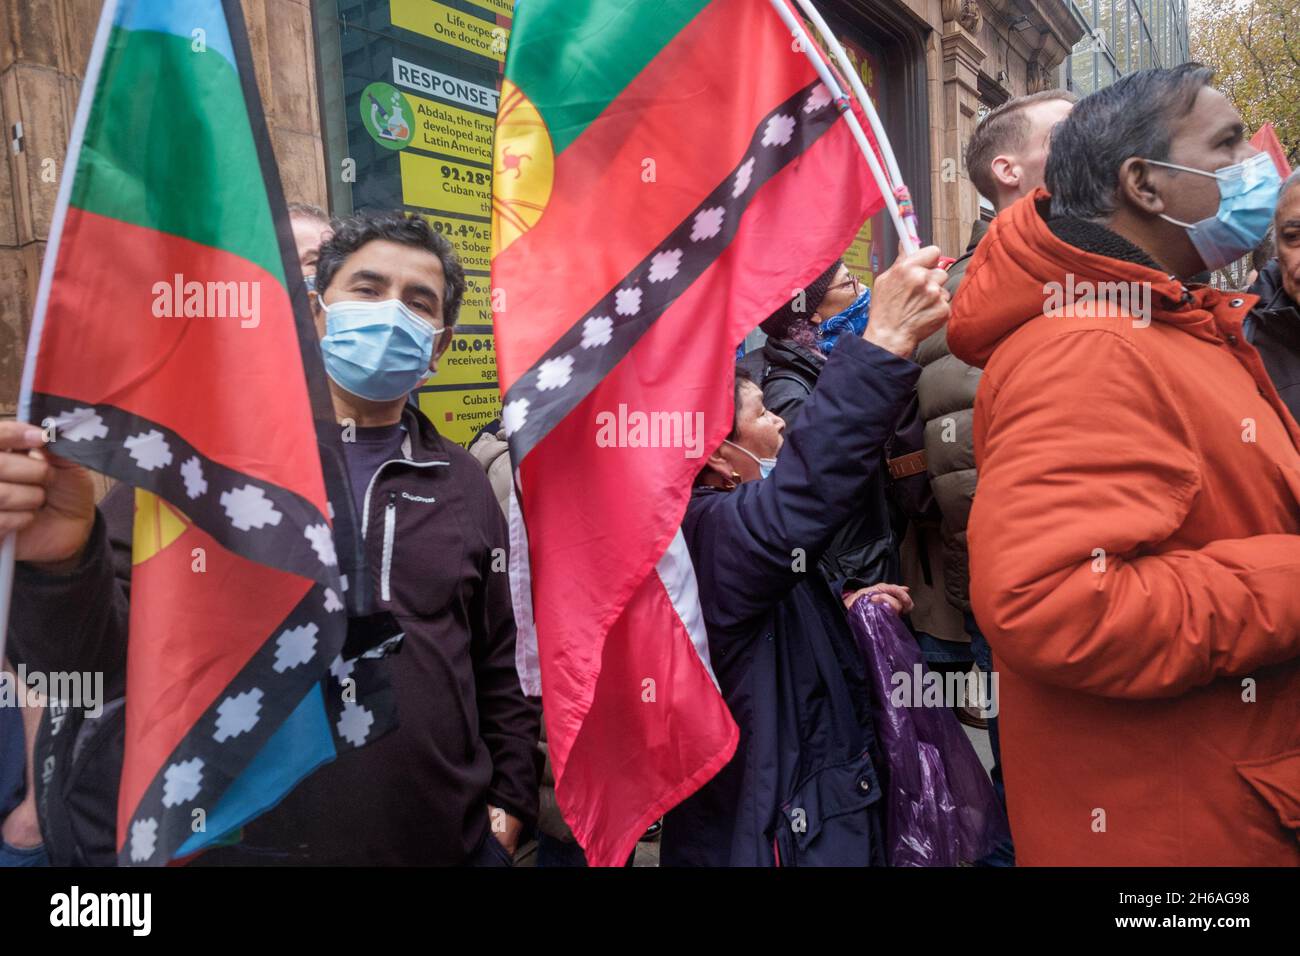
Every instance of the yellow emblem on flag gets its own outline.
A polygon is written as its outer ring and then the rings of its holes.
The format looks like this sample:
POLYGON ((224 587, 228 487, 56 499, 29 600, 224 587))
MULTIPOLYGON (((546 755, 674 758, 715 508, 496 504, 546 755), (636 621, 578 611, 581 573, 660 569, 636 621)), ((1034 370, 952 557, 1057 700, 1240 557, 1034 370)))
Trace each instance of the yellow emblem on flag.
POLYGON ((554 176, 554 154, 548 130, 538 110, 519 88, 507 79, 503 81, 495 136, 492 218, 492 254, 494 258, 535 225, 541 217, 551 194, 554 176))
POLYGON ((186 531, 191 522, 187 517, 161 498, 138 487, 135 492, 135 513, 133 531, 132 564, 142 564, 169 546, 186 531))

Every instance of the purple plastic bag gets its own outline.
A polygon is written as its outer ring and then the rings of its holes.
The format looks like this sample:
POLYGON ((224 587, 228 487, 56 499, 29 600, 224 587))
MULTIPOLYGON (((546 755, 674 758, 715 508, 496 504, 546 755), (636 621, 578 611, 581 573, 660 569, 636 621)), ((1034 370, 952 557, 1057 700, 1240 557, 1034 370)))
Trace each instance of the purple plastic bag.
POLYGON ((912 699, 913 706, 895 706, 892 699, 901 679, 911 685, 916 675, 926 673, 918 644, 891 608, 860 597, 849 612, 850 626, 867 665, 875 729, 886 766, 881 769, 885 792, 886 857, 890 866, 951 866, 974 863, 1010 835, 1005 815, 991 781, 950 706, 922 706, 920 699, 912 699))

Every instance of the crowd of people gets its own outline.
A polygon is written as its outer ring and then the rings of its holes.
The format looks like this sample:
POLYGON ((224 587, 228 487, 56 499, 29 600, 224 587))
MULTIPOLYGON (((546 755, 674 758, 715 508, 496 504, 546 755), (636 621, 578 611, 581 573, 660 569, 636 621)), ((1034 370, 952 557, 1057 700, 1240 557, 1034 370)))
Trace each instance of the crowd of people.
MULTIPOLYGON (((662 866, 883 865, 887 774, 864 666, 844 612, 859 599, 883 605, 904 618, 931 668, 999 675, 997 706, 961 718, 988 731, 994 784, 1012 834, 973 865, 1300 865, 1300 173, 1283 180, 1202 66, 1133 73, 1081 101, 1059 89, 1010 100, 983 118, 968 144, 967 171, 995 214, 976 223, 965 252, 945 269, 937 246, 902 255, 867 286, 840 261, 760 324, 768 339, 736 366, 731 432, 702 459, 683 522, 718 684, 741 733, 733 760, 656 826, 662 866), (1206 274, 1269 245, 1250 290, 1216 289, 1206 274), (816 829, 799 828, 789 809, 821 805, 816 829)), ((508 581, 492 561, 509 544, 505 514, 511 475, 506 441, 490 427, 467 450, 446 439, 408 398, 449 347, 467 284, 454 247, 417 215, 361 214, 336 222, 310 206, 290 207, 337 418, 356 429, 343 448, 376 592, 407 634, 402 654, 358 665, 388 668, 402 719, 398 730, 319 769, 232 845, 205 851, 196 864, 510 865, 525 847, 539 865, 585 864, 555 805, 538 700, 525 696, 515 670, 516 630, 508 581)), ((110 702, 126 694, 133 490, 118 485, 97 503, 90 473, 57 457, 39 426, 4 421, 0 426, 0 533, 17 532, 18 566, 8 648, 11 661, 39 671, 103 671, 110 702)), ((112 706, 77 729, 83 757, 44 782, 34 773, 51 735, 32 712, 1 714, 3 864, 113 865, 124 716, 112 706)))

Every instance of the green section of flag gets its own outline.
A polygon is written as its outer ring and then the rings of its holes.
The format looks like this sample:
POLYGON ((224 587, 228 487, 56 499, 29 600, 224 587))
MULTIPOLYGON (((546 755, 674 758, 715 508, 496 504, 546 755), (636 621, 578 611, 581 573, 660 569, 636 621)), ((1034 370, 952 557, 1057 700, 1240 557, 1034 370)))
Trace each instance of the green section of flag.
POLYGON ((710 0, 665 0, 651 3, 644 0, 521 0, 516 7, 505 73, 539 110, 547 126, 557 157, 608 106, 667 44, 706 6, 710 0))
POLYGON ((150 31, 112 30, 77 166, 70 203, 77 208, 219 248, 256 264, 284 283, 283 265, 239 76, 228 59, 215 51, 194 52, 190 38, 150 31))

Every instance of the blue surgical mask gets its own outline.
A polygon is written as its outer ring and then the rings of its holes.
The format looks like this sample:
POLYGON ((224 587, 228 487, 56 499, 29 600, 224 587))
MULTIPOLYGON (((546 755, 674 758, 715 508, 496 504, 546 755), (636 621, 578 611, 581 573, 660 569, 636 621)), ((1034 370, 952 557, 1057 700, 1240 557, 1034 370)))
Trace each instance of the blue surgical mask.
POLYGON ((750 457, 758 464, 760 472, 760 478, 765 479, 769 477, 776 465, 776 458, 760 458, 748 450, 728 439, 724 439, 724 442, 741 451, 750 457))
POLYGON ((1161 213, 1161 218, 1186 229, 1190 239, 1207 269, 1214 270, 1235 261, 1257 247, 1266 234, 1273 217, 1281 185, 1280 177, 1269 154, 1262 152, 1243 162, 1226 166, 1212 172, 1154 160, 1146 160, 1153 164, 1211 177, 1218 181, 1220 200, 1215 216, 1192 223, 1183 222, 1161 213))
POLYGON ((391 401, 405 396, 429 376, 429 365, 437 338, 442 331, 416 315, 402 301, 392 299, 380 302, 347 300, 322 305, 326 313, 326 333, 321 342, 326 370, 332 380, 350 393, 372 401, 391 401))
POLYGON ((851 333, 856 336, 861 336, 868 324, 870 299, 870 289, 864 289, 855 301, 841 312, 819 324, 817 328, 818 347, 824 354, 829 354, 842 334, 851 333))
POLYGON ((304 286, 308 292, 313 292, 316 290, 315 279, 315 274, 304 276, 304 286))

